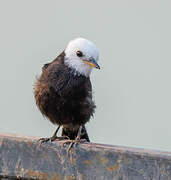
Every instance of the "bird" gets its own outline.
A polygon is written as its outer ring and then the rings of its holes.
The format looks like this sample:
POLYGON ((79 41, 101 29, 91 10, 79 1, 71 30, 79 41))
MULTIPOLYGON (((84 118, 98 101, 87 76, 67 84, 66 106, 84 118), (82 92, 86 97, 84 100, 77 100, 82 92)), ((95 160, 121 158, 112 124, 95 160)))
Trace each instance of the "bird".
POLYGON ((54 134, 49 138, 41 138, 40 141, 43 142, 64 140, 76 143, 82 140, 90 141, 85 125, 90 119, 94 114, 96 106, 92 96, 92 87, 90 79, 90 75, 93 68, 100 69, 100 67, 97 63, 99 59, 99 51, 94 43, 82 37, 78 37, 70 41, 69 42, 64 50, 52 61, 43 65, 41 75, 37 78, 34 87, 34 93, 36 104, 43 116, 44 116, 54 124, 58 126, 54 134), (57 136, 58 131, 62 126, 62 136, 57 136))

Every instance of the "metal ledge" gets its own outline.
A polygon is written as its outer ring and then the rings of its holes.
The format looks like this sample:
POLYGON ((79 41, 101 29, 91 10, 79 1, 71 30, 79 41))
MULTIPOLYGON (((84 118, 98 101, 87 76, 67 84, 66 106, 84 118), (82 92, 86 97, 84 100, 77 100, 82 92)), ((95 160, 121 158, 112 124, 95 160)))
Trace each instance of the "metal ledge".
POLYGON ((36 137, 30 137, 7 134, 0 134, 0 179, 31 179, 74 180, 171 180, 171 153, 149 150, 116 146, 107 145, 91 143, 85 143, 72 148, 69 154, 67 154, 67 150, 68 146, 62 146, 61 143, 57 142, 42 144, 38 142, 36 137))

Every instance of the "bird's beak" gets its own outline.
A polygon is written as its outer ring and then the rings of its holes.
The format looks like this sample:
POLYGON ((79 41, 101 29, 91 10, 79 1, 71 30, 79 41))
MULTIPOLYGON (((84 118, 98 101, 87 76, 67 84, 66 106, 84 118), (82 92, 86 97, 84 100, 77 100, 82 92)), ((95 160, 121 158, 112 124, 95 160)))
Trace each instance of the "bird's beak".
POLYGON ((100 67, 97 63, 93 58, 88 58, 90 59, 83 59, 83 61, 87 63, 89 65, 95 68, 100 69, 100 67))

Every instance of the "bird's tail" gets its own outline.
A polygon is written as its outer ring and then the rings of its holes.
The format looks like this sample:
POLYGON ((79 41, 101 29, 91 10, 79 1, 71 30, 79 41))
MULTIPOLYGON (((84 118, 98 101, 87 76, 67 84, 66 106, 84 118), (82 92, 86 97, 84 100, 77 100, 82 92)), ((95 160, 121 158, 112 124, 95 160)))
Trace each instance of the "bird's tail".
MULTIPOLYGON (((70 138, 72 140, 73 140, 77 137, 78 131, 77 129, 77 131, 73 131, 73 128, 72 130, 68 128, 64 128, 63 126, 62 131, 62 136, 66 136, 70 138)), ((82 125, 82 127, 80 139, 86 139, 88 143, 89 141, 90 143, 90 140, 86 129, 84 125, 82 125)))

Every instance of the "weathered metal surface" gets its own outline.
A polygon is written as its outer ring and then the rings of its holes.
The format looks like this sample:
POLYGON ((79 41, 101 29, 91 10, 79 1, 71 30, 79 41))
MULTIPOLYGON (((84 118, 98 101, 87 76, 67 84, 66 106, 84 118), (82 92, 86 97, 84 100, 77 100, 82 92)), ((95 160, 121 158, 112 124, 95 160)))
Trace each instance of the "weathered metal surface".
POLYGON ((63 147, 60 143, 56 142, 43 144, 40 144, 35 137, 27 137, 4 134, 0 134, 0 178, 17 179, 31 179, 74 180, 171 180, 171 153, 131 148, 89 143, 85 143, 71 149, 70 153, 67 156, 67 150, 68 146, 63 147))

